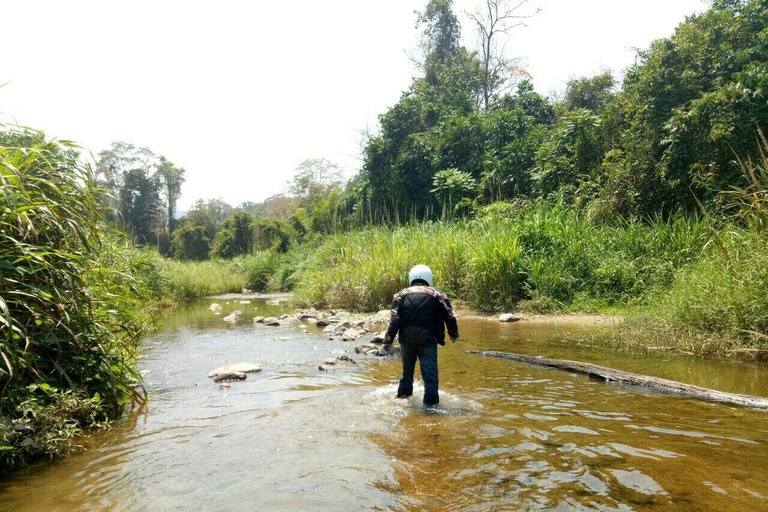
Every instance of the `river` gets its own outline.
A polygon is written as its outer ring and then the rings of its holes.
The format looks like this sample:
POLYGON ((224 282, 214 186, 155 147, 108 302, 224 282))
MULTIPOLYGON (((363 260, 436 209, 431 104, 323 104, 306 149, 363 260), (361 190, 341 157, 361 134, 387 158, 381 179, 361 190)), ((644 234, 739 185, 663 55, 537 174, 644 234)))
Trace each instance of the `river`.
POLYGON ((211 299, 182 304, 166 314, 160 331, 145 338, 140 364, 150 398, 148 411, 129 414, 110 430, 92 435, 86 450, 60 460, 32 465, 0 484, 0 511, 212 511, 289 510, 502 511, 525 510, 588 511, 740 511, 768 509, 768 413, 606 384, 565 372, 464 353, 469 349, 489 349, 585 361, 733 392, 768 396, 767 365, 656 355, 645 357, 580 346, 568 341, 590 335, 580 327, 459 319, 461 340, 440 349, 441 406, 433 411, 420 405, 423 388, 419 383, 411 400, 395 399, 400 360, 357 356, 358 366, 332 373, 319 372, 318 365, 324 358, 353 353, 354 342, 331 341, 313 325, 305 335, 297 326, 268 327, 249 323, 251 316, 281 313, 285 306, 270 306, 261 298, 245 305, 230 299, 218 317, 208 309, 211 299), (258 363, 264 370, 223 390, 206 376, 214 367, 243 361, 258 363), (232 326, 221 319, 233 309, 243 310, 243 320, 232 326))

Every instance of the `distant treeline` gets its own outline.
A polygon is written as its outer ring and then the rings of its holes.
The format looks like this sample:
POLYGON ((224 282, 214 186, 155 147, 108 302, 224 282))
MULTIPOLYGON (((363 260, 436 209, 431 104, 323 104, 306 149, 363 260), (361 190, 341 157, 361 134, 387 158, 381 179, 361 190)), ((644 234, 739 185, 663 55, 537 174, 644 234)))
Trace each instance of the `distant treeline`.
POLYGON ((619 84, 610 72, 570 80, 561 98, 546 97, 536 92, 526 74, 503 55, 504 13, 520 4, 502 1, 495 17, 470 17, 481 43, 476 52, 461 45, 461 26, 449 0, 430 0, 417 19, 422 30, 421 53, 416 59, 422 72, 394 106, 379 117, 380 127, 366 139, 363 168, 346 184, 335 164, 318 158, 302 162, 287 194, 233 208, 219 199, 200 201, 178 222, 172 216, 184 171, 144 150, 120 143, 100 154, 99 167, 120 215, 118 223, 142 243, 157 245, 162 253, 186 260, 228 257, 277 246, 280 251, 319 236, 374 225, 395 225, 472 216, 480 207, 500 201, 550 199, 587 212, 594 219, 646 219, 698 212, 701 203, 713 215, 727 214, 728 204, 720 193, 745 184, 737 159, 759 158, 758 131, 768 131, 768 2, 764 0, 713 0, 708 11, 687 18, 670 38, 658 40, 639 54, 619 84))

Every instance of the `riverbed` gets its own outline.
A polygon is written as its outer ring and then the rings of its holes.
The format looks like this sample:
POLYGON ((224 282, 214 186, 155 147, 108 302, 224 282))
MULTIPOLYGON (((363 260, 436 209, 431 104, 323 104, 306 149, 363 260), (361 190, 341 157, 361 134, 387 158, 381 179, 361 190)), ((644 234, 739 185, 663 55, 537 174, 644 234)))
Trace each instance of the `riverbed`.
POLYGON ((129 413, 110 430, 92 435, 85 450, 62 460, 31 465, 0 485, 0 511, 206 511, 287 510, 504 511, 508 510, 605 511, 760 511, 768 509, 768 413, 606 384, 578 375, 464 353, 470 349, 488 349, 584 361, 737 393, 768 396, 768 368, 765 364, 696 359, 664 354, 642 356, 577 345, 572 340, 587 339, 592 331, 579 325, 505 324, 477 318, 460 320, 461 341, 439 349, 441 404, 436 410, 422 407, 423 385, 416 383, 414 398, 395 399, 400 360, 354 356, 355 342, 332 341, 317 327, 253 325, 249 318, 284 313, 287 306, 267 304, 266 299, 239 300, 231 296, 218 316, 208 309, 212 299, 184 303, 166 313, 160 331, 145 337, 140 365, 150 399, 147 411, 129 413), (261 365, 262 371, 222 389, 206 375, 220 365, 247 361, 261 365), (357 360, 355 367, 328 373, 317 370, 324 358, 349 354, 357 360), (221 319, 234 310, 242 311, 242 321, 232 324, 221 319))

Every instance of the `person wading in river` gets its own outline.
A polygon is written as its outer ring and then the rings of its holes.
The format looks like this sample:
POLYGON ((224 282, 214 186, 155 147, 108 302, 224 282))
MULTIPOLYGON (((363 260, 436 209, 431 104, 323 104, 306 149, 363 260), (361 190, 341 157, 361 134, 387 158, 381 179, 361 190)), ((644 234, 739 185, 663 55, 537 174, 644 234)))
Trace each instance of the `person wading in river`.
POLYGON ((429 407, 439 404, 438 380, 437 345, 445 345, 445 326, 452 341, 455 342, 459 337, 458 325, 450 303, 445 293, 433 287, 433 274, 430 268, 425 265, 417 265, 410 270, 409 277, 410 286, 394 295, 389 326, 386 333, 384 343, 391 344, 395 336, 399 332, 403 370, 398 389, 397 398, 407 398, 413 394, 413 382, 415 365, 418 358, 425 389, 423 403, 429 407))

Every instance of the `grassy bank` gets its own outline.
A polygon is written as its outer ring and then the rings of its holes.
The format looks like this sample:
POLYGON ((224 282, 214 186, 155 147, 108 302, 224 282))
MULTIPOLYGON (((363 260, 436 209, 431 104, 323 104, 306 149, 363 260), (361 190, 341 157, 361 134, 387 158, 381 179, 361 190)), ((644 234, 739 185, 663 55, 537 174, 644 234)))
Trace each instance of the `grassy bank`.
POLYGON ((696 354, 721 354, 737 349, 761 349, 768 345, 768 245, 764 237, 747 228, 725 223, 713 231, 703 219, 677 217, 649 222, 596 223, 585 216, 557 205, 540 204, 523 207, 497 204, 473 221, 450 224, 435 223, 394 229, 378 228, 335 236, 312 253, 296 277, 296 301, 302 305, 345 308, 353 310, 374 310, 386 307, 393 293, 404 285, 408 268, 417 263, 427 263, 435 271, 436 283, 454 297, 483 312, 518 310, 539 313, 568 312, 626 312, 629 318, 619 336, 604 341, 612 345, 676 347, 696 354))
POLYGON ((293 286, 293 277, 299 262, 304 259, 303 251, 297 249, 288 255, 273 251, 265 251, 228 260, 190 261, 178 261, 164 258, 155 253, 149 253, 154 269, 153 288, 158 296, 167 299, 188 299, 226 293, 240 292, 243 288, 259 292, 290 290, 293 286))
POLYGON ((669 288, 663 290, 654 297, 648 307, 630 313, 620 330, 601 339, 605 343, 617 347, 633 349, 655 348, 699 355, 737 355, 745 357, 765 359, 768 353, 768 249, 765 239, 745 231, 731 230, 722 237, 725 254, 713 244, 707 247, 699 259, 679 271, 669 288))
POLYGON ((409 267, 424 262, 434 270, 437 285, 469 307, 486 312, 519 310, 535 313, 586 312, 623 312, 628 317, 620 333, 601 341, 610 345, 626 347, 664 347, 700 354, 720 354, 739 349, 761 349, 768 344, 768 245, 764 236, 743 226, 723 224, 714 229, 703 218, 675 217, 647 222, 633 221, 595 222, 587 215, 557 204, 542 203, 525 205, 495 204, 473 220, 453 223, 432 223, 396 228, 378 227, 329 237, 317 246, 297 246, 286 254, 268 251, 232 260, 188 263, 163 260, 158 264, 164 280, 160 292, 164 297, 183 298, 238 291, 243 287, 259 291, 294 291, 296 305, 370 312, 387 307, 394 293, 405 285, 409 267))
POLYGON ((310 256, 305 270, 297 276, 297 299, 307 304, 369 310, 386 306, 394 293, 405 284, 408 269, 414 264, 425 263, 434 269, 437 284, 453 296, 463 299, 472 307, 484 311, 523 309, 535 312, 574 311, 596 311, 649 304, 657 292, 671 286, 677 272, 698 259, 709 238, 707 225, 699 220, 680 217, 648 223, 623 221, 613 225, 595 222, 562 206, 542 203, 520 208, 509 204, 497 204, 476 220, 451 224, 434 223, 395 229, 378 228, 333 237, 310 256))

